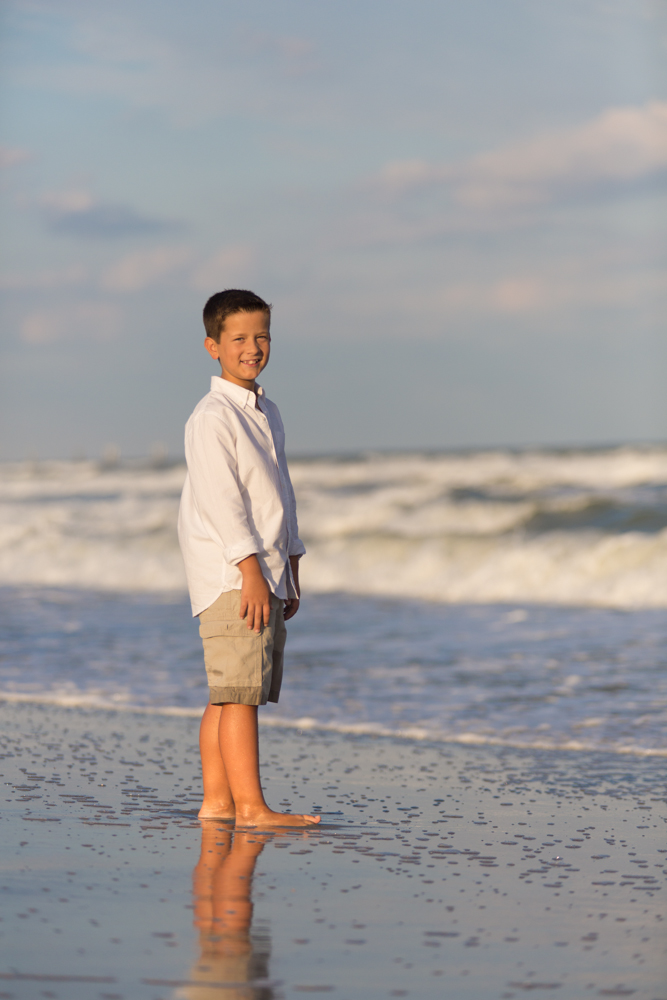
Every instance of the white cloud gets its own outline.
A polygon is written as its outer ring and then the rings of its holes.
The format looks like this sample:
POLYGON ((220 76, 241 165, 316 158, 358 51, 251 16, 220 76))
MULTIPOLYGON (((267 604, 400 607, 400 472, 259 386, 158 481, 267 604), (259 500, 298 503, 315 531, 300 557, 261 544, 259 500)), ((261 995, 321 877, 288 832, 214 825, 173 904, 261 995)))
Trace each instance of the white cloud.
MULTIPOLYGON (((278 81, 300 80, 318 70, 313 41, 299 36, 243 29, 227 15, 219 44, 211 44, 207 36, 213 29, 208 25, 204 37, 193 41, 191 34, 157 22, 131 4, 98 6, 92 12, 86 4, 59 11, 68 34, 67 43, 74 57, 66 61, 35 60, 22 66, 19 75, 22 82, 76 94, 101 94, 120 99, 135 108, 160 110, 176 127, 189 127, 226 113, 266 113, 268 107, 282 100, 278 81)), ((53 16, 48 4, 36 4, 36 14, 49 19, 53 16)))
POLYGON ((246 31, 243 35, 244 46, 252 52, 257 52, 264 56, 274 57, 277 63, 278 72, 287 77, 304 77, 316 72, 320 67, 316 54, 316 46, 311 39, 295 36, 284 36, 263 32, 256 32, 246 31))
POLYGON ((233 287, 248 280, 253 262, 253 253, 250 247, 242 245, 223 248, 196 268, 191 276, 191 288, 211 294, 221 289, 233 287))
POLYGON ((12 147, 0 146, 0 169, 5 169, 24 162, 31 158, 31 154, 26 149, 12 147))
POLYGON ((111 338, 119 331, 122 317, 117 305, 106 302, 78 302, 62 306, 34 311, 25 317, 21 326, 21 338, 24 342, 37 346, 72 340, 106 340, 111 338))
MULTIPOLYGON (((647 323, 656 329, 667 308, 667 271, 664 265, 649 266, 621 248, 611 247, 580 255, 544 257, 503 266, 501 257, 473 269, 459 266, 453 257, 441 263, 440 277, 406 272, 399 261, 406 262, 403 256, 385 272, 355 274, 353 263, 346 274, 337 274, 338 283, 324 288, 320 300, 344 303, 345 314, 372 336, 382 336, 387 328, 401 328, 407 335, 453 339, 465 338, 475 326, 493 337, 493 330, 506 331, 515 323, 539 336, 542 331, 577 329, 583 338, 622 316, 629 334, 634 323, 640 330, 647 323)), ((281 296, 280 310, 297 330, 312 330, 312 309, 319 296, 310 293, 306 298, 298 292, 281 296)))
POLYGON ((380 172, 377 179, 381 190, 391 195, 399 195, 413 188, 442 181, 448 176, 448 168, 431 164, 426 161, 417 159, 402 161, 395 161, 387 164, 380 172))
POLYGON ((101 95, 123 102, 129 108, 159 112, 177 128, 193 128, 225 115, 284 115, 301 118, 305 110, 309 120, 320 124, 324 105, 316 87, 303 87, 305 80, 321 80, 331 70, 316 40, 303 35, 303 17, 298 13, 251 17, 242 6, 235 12, 223 4, 207 1, 200 10, 173 3, 163 4, 158 17, 150 5, 133 3, 129 0, 103 5, 67 0, 39 2, 22 2, 25 30, 38 40, 39 47, 22 49, 20 63, 12 65, 12 79, 23 85, 90 97, 101 95), (61 51, 43 50, 43 35, 54 37, 61 51))
POLYGON ((494 280, 463 282, 447 286, 435 294, 440 306, 452 316, 479 315, 512 315, 533 314, 542 312, 547 308, 553 308, 556 304, 563 305, 567 299, 572 298, 572 289, 565 287, 562 281, 546 281, 540 275, 520 274, 494 280))
POLYGON ((612 108, 593 120, 577 128, 553 132, 529 141, 474 158, 456 184, 457 199, 463 203, 481 208, 549 201, 563 191, 606 182, 625 182, 642 179, 667 168, 667 102, 653 101, 641 108, 612 108))
POLYGON ((487 297, 488 303, 493 311, 511 313, 519 313, 533 310, 537 307, 543 307, 545 300, 545 290, 542 281, 531 278, 520 277, 504 279, 493 284, 488 291, 487 297))
POLYGON ((427 310, 440 310, 451 319, 468 316, 543 316, 574 309, 589 308, 632 308, 659 309, 667 305, 667 274, 664 270, 608 272, 601 260, 590 262, 571 260, 550 266, 548 273, 526 272, 484 281, 462 282, 442 287, 423 299, 427 310))
POLYGON ((47 224, 52 231, 77 238, 102 240, 132 237, 141 237, 180 231, 185 228, 182 222, 148 215, 138 211, 131 205, 102 201, 84 189, 44 192, 39 201, 44 210, 47 224))
POLYGON ((59 214, 67 214, 87 211, 92 208, 95 202, 93 196, 89 191, 81 189, 72 189, 70 190, 45 192, 40 199, 40 203, 47 209, 59 214))
POLYGON ((162 246, 150 250, 133 252, 123 257, 107 269, 102 276, 101 283, 105 289, 117 292, 129 292, 142 290, 163 280, 185 266, 192 257, 191 247, 182 246, 162 246))
POLYGON ((380 189, 391 195, 398 195, 426 186, 447 186, 453 201, 462 207, 479 210, 508 209, 548 203, 582 192, 649 179, 667 170, 667 101, 652 101, 642 107, 614 107, 580 126, 552 131, 528 140, 484 153, 457 164, 432 164, 419 160, 403 161, 388 164, 378 177, 380 189))
POLYGON ((20 272, 8 272, 0 275, 0 288, 7 290, 14 290, 19 291, 30 290, 56 289, 66 286, 76 286, 85 282, 88 275, 86 270, 82 265, 74 264, 63 268, 47 269, 30 273, 20 272))

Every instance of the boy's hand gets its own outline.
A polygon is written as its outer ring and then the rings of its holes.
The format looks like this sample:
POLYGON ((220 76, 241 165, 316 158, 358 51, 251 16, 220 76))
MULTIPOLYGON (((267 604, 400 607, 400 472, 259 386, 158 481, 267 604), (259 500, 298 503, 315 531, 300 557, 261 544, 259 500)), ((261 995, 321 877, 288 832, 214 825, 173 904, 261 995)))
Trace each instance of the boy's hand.
POLYGON ((300 602, 298 598, 289 598, 285 601, 284 608, 284 618, 286 622, 297 613, 300 602))
POLYGON ((240 618, 247 618, 248 629, 252 629, 259 634, 262 624, 268 627, 271 608, 269 587, 262 573, 257 557, 253 554, 237 564, 243 576, 241 592, 240 618))

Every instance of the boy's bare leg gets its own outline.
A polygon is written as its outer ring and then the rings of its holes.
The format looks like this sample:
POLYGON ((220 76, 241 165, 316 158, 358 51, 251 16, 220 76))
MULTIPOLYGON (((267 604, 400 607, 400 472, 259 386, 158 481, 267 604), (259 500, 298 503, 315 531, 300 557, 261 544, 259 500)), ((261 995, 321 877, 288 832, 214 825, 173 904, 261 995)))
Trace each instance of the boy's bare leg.
POLYGON ((201 720, 199 740, 201 757, 204 792, 203 802, 199 814, 199 819, 224 819, 233 820, 235 815, 234 801, 232 797, 223 759, 220 750, 219 734, 221 706, 208 703, 201 720))
POLYGON ((269 808, 264 798, 260 782, 257 707, 228 703, 221 707, 219 736, 220 750, 236 811, 236 825, 245 827, 268 826, 308 826, 320 822, 320 817, 315 815, 278 813, 269 808))

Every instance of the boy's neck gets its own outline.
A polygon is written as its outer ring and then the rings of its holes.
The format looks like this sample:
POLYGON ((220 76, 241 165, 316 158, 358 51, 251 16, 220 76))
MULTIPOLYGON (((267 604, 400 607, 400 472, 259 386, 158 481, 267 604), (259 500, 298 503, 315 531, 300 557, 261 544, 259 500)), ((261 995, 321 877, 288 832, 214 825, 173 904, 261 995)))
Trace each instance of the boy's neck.
POLYGON ((242 380, 228 374, 221 368, 221 378, 254 393, 256 397, 258 393, 258 387, 255 380, 242 380))

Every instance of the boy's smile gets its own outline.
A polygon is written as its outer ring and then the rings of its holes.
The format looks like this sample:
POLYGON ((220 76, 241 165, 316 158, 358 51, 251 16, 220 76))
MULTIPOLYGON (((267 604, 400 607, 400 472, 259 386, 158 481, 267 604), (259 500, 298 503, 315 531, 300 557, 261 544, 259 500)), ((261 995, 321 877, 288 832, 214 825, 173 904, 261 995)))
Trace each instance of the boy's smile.
POLYGON ((270 316, 262 311, 233 313, 226 318, 218 343, 208 336, 205 341, 205 347, 212 358, 220 362, 223 378, 254 392, 256 378, 267 365, 270 354, 270 316))

